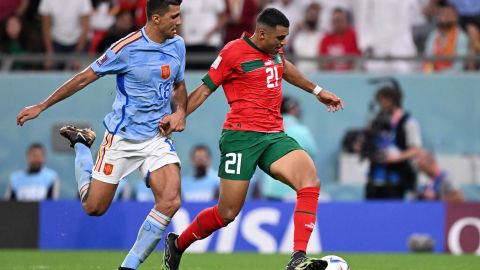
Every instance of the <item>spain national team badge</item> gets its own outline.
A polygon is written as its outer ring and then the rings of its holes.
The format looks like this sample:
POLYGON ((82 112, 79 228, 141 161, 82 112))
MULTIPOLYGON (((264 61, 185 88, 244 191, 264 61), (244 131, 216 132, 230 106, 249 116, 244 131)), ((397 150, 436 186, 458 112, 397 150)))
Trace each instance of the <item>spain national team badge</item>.
POLYGON ((111 174, 113 170, 113 164, 107 163, 105 163, 103 172, 104 172, 105 175, 111 175, 111 174))
POLYGON ((162 79, 166 79, 165 80, 169 78, 170 76, 170 67, 167 63, 167 65, 162 65, 161 68, 161 75, 162 79))

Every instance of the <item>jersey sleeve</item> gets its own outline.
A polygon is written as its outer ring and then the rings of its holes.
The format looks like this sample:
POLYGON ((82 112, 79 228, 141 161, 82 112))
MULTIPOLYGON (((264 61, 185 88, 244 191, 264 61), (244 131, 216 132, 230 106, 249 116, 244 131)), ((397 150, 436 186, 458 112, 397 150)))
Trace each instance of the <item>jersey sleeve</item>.
POLYGON ((128 50, 124 48, 116 53, 112 50, 111 46, 106 52, 90 65, 92 69, 97 75, 102 76, 109 74, 118 74, 126 72, 128 67, 128 50))
POLYGON ((208 73, 201 80, 214 92, 225 80, 229 78, 233 70, 233 64, 232 57, 233 59, 232 53, 224 49, 223 49, 212 64, 208 73))

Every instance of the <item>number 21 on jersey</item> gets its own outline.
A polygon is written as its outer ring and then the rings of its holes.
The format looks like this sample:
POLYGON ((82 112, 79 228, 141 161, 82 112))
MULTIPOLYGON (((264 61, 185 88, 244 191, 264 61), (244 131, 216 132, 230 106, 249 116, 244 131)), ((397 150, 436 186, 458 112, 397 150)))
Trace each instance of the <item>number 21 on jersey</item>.
POLYGON ((267 88, 273 88, 278 86, 278 82, 279 78, 278 73, 277 66, 272 66, 274 67, 268 67, 265 69, 267 74, 267 88))

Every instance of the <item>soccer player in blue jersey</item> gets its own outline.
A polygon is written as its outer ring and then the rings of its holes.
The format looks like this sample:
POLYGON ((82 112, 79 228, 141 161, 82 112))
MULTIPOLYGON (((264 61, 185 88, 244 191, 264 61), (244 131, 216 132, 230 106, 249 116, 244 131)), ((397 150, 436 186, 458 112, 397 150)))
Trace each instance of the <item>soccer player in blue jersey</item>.
POLYGON ((180 14, 180 5, 183 0, 148 0, 146 9, 148 19, 144 27, 113 44, 98 60, 66 82, 45 100, 35 105, 24 108, 17 116, 17 124, 22 125, 28 120, 36 118, 40 113, 56 103, 74 94, 102 76, 109 74, 116 74, 117 90, 112 112, 107 115, 103 121, 106 131, 95 165, 89 148, 95 139, 95 133, 89 129, 81 129, 71 126, 61 127, 60 134, 69 140, 76 153, 75 166, 76 178, 83 208, 89 215, 100 216, 108 209, 120 180, 139 167, 155 195, 155 205, 140 228, 136 242, 119 269, 136 269, 153 250, 161 238, 172 217, 180 206, 180 161, 171 140, 162 135, 184 130, 187 98, 184 80, 185 58, 185 47, 183 39, 176 35, 176 28, 181 23, 180 14), (172 96, 175 109, 173 113, 169 104, 172 96))

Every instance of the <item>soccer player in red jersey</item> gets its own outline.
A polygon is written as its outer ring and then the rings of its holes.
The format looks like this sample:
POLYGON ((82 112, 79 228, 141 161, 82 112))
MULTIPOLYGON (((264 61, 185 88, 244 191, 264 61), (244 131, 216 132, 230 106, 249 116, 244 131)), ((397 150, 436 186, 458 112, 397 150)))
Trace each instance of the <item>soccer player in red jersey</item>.
POLYGON ((298 194, 294 216, 294 243, 292 257, 285 270, 303 269, 308 270, 325 269, 327 262, 317 259, 311 259, 306 256, 307 244, 316 221, 316 216, 320 184, 313 161, 295 140, 285 134, 280 109, 282 98, 282 79, 312 94, 331 111, 335 112, 344 107, 341 99, 332 93, 316 85, 303 76, 294 65, 284 58, 282 48, 286 43, 286 38, 289 32, 289 21, 278 9, 268 8, 261 12, 257 19, 255 32, 253 36, 244 35, 240 38, 229 43, 224 47, 206 75, 202 79, 203 83, 188 96, 187 115, 197 109, 221 84, 231 108, 224 123, 222 135, 220 141, 221 159, 219 173, 221 179, 218 205, 202 211, 180 236, 171 233, 167 236, 163 261, 163 269, 174 270, 178 269, 182 253, 194 242, 204 238, 233 221, 243 206, 251 178, 257 166, 273 177, 295 189, 298 194))

